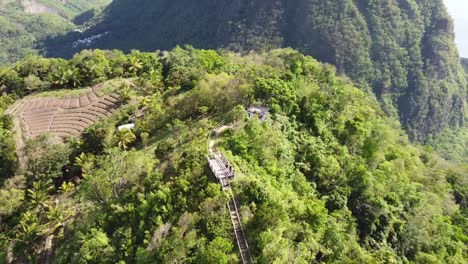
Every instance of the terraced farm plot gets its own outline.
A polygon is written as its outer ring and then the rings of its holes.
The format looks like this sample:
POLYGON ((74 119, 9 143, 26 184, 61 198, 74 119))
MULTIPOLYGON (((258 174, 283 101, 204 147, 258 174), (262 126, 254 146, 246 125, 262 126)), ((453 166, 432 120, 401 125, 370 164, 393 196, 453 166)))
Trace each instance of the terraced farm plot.
POLYGON ((119 97, 116 93, 113 93, 99 97, 96 93, 96 89, 93 90, 83 95, 79 96, 64 98, 45 97, 41 98, 25 98, 10 108, 8 112, 15 118, 19 126, 18 128, 25 138, 33 138, 40 135, 48 133, 61 138, 74 137, 79 137, 84 130, 99 120, 111 116, 114 110, 118 107, 119 97))

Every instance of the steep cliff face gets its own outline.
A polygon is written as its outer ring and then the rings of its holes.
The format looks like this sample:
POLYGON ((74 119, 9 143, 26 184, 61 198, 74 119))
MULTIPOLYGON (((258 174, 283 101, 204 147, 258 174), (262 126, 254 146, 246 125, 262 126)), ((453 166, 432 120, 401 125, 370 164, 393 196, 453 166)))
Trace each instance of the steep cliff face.
POLYGON ((468 73, 468 59, 466 58, 462 58, 461 61, 463 67, 466 73, 468 73))
POLYGON ((76 51, 87 48, 109 48, 153 50, 158 49, 169 49, 177 45, 189 44, 202 48, 227 48, 238 51, 263 50, 279 47, 293 47, 322 61, 334 64, 339 72, 349 75, 362 89, 373 91, 380 100, 386 112, 400 119, 411 137, 417 140, 423 140, 447 127, 456 127, 462 125, 466 96, 466 82, 454 42, 453 23, 447 12, 442 0, 342 0, 332 1, 310 0, 248 0, 221 1, 161 0, 115 0, 106 10, 94 27, 82 34, 74 33, 66 37, 65 46, 63 39, 55 43, 49 43, 49 56, 69 56, 76 51), (76 45, 76 40, 104 33, 103 37, 95 39, 91 44, 76 45))

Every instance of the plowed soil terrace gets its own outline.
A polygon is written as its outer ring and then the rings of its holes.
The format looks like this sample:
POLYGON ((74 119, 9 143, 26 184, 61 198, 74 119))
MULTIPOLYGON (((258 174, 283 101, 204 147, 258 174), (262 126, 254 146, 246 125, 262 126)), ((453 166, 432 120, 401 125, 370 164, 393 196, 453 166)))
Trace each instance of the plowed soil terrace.
POLYGON ((15 104, 9 109, 8 113, 14 117, 17 124, 17 128, 26 139, 35 137, 46 133, 63 138, 72 137, 79 137, 85 129, 99 120, 106 117, 111 116, 113 111, 118 107, 119 97, 115 92, 101 97, 96 94, 95 88, 92 91, 80 96, 62 98, 46 97, 41 98, 35 97, 27 97, 15 104))

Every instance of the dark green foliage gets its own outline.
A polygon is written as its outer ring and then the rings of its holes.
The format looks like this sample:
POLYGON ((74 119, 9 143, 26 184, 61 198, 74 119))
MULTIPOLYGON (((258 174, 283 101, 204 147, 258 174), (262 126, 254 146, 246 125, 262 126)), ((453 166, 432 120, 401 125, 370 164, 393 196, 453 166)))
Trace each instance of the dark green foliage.
MULTIPOLYGON (((450 170, 447 179, 448 183, 451 185, 456 203, 460 206, 461 210, 466 213, 468 209, 468 190, 466 173, 468 168, 466 164, 465 165, 461 165, 450 170)), ((464 226, 466 229, 468 226, 464 226)))
MULTIPOLYGON (((258 263, 429 263, 464 263, 467 257, 466 165, 454 166, 411 144, 398 123, 383 112, 376 100, 357 88, 346 78, 336 76, 334 68, 291 49, 274 50, 263 54, 253 53, 247 56, 196 49, 189 47, 162 54, 134 52, 126 56, 120 52, 84 51, 69 61, 49 59, 41 61, 40 71, 34 72, 21 62, 7 70, 22 79, 25 74, 44 78, 57 69, 44 66, 56 63, 65 69, 75 69, 80 83, 90 84, 111 78, 127 78, 128 103, 112 117, 89 128, 81 139, 57 146, 45 144, 44 139, 38 139, 26 149, 30 174, 9 178, 0 192, 0 218, 8 220, 0 224, 0 250, 10 250, 17 261, 42 263, 46 256, 55 263, 237 263, 239 256, 226 203, 228 199, 206 164, 208 134, 221 121, 232 120, 231 126, 219 135, 217 143, 235 168, 236 176, 232 182, 233 192, 240 205, 239 210, 254 261, 258 263), (271 108, 268 119, 246 118, 245 110, 250 104, 261 104, 271 108), (133 131, 117 132, 117 125, 128 122, 142 105, 146 113, 133 121, 137 125, 133 131), (48 256, 42 244, 54 234, 53 247, 48 256), (59 170, 65 164, 69 169, 59 170)), ((10 91, 22 95, 23 87, 10 91)))
POLYGON ((1 114, 2 112, 0 107, 0 165, 0 185, 7 178, 13 176, 17 167, 17 158, 15 150, 16 146, 12 129, 13 129, 12 120, 10 116, 4 115, 1 114))
POLYGON ((13 98, 3 94, 0 98, 0 165, 0 185, 2 185, 5 179, 13 176, 17 167, 16 145, 15 143, 13 130, 14 126, 13 120, 11 116, 4 113, 7 108, 12 104, 13 98))
POLYGON ((64 167, 69 164, 69 157, 71 154, 70 146, 66 144, 58 146, 53 143, 47 136, 43 136, 27 142, 24 150, 25 154, 28 158, 26 169, 26 175, 30 177, 29 182, 44 180, 55 180, 60 182, 64 174, 64 167))
POLYGON ((463 67, 466 73, 468 73, 468 59, 464 58, 462 58, 461 61, 463 67))
POLYGON ((163 63, 159 61, 156 53, 143 53, 135 51, 127 56, 119 51, 85 50, 75 55, 70 61, 62 59, 47 59, 34 56, 29 56, 23 60, 16 63, 11 66, 0 68, 0 92, 6 92, 12 95, 21 97, 33 92, 53 90, 67 88, 75 88, 94 85, 106 80, 121 77, 130 78, 139 76, 141 78, 140 83, 152 92, 157 88, 162 85, 162 73, 163 63))

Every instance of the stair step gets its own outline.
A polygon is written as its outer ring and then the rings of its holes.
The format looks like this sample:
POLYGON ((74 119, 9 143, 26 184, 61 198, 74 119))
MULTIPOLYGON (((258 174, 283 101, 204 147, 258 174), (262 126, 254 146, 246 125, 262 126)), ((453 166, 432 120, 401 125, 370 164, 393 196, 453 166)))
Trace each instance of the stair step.
MULTIPOLYGON (((251 264, 251 259, 248 245, 239 214, 237 210, 237 205, 233 197, 227 202, 229 213, 233 227, 233 229, 243 264, 251 264)), ((229 179, 233 177, 234 175, 233 167, 225 157, 225 156, 220 153, 218 153, 208 158, 210 167, 214 175, 218 178, 223 191, 230 190, 230 184, 229 179)))

